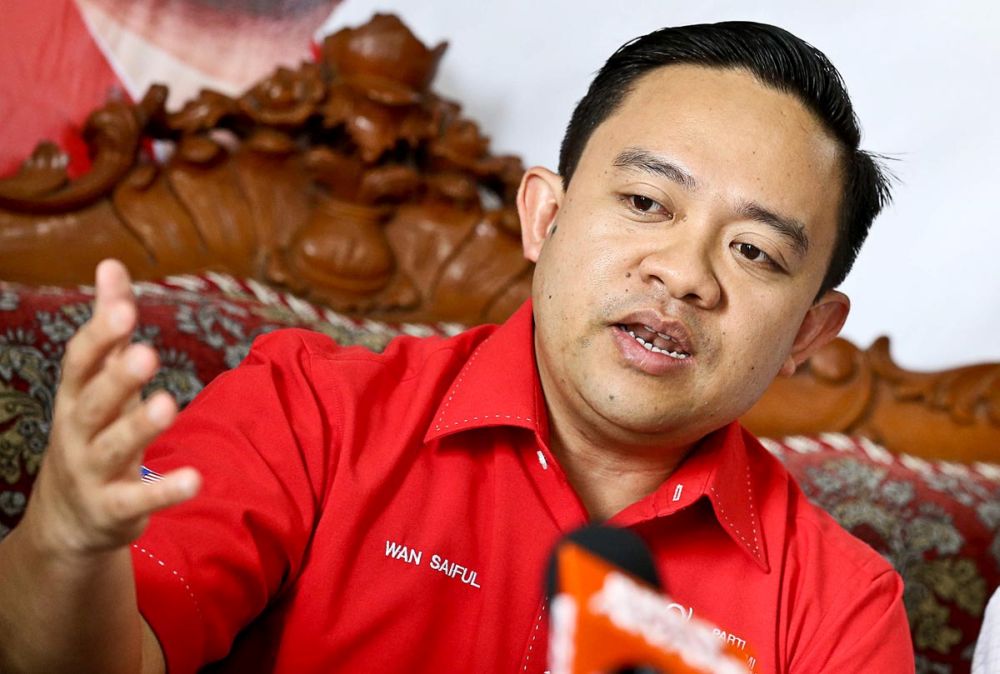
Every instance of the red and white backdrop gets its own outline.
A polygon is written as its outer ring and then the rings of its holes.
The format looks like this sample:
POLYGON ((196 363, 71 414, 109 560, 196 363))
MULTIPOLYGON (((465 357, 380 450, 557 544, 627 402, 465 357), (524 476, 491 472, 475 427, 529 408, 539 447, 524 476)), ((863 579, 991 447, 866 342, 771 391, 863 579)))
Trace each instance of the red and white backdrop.
POLYGON ((153 82, 170 84, 168 107, 176 108, 205 86, 229 94, 239 94, 279 64, 293 64, 311 57, 314 35, 332 11, 338 0, 39 0, 38 2, 5 2, 0 27, 0 160, 0 176, 12 173, 40 139, 53 139, 71 154, 70 174, 78 175, 87 169, 87 155, 78 134, 89 112, 109 98, 139 99, 153 82))
POLYGON ((457 99, 493 138, 494 150, 521 154, 527 162, 554 166, 565 121, 601 61, 622 42, 660 26, 737 19, 764 21, 786 27, 824 50, 843 73, 864 127, 866 148, 895 156, 892 166, 899 179, 894 206, 879 220, 845 288, 855 303, 844 333, 863 346, 880 334, 893 336, 896 359, 907 366, 933 368, 1000 359, 1000 277, 995 259, 1000 243, 993 196, 1000 178, 1000 126, 994 121, 1000 104, 1000 42, 994 35, 1000 20, 1000 4, 979 0, 957 0, 947 5, 929 0, 887 0, 877 3, 802 3, 791 0, 684 2, 677 0, 634 0, 616 4, 601 0, 510 0, 490 4, 458 0, 205 0, 40 0, 4 3, 0 19, 0 176, 11 173, 41 138, 54 139, 72 154, 74 174, 87 169, 77 133, 88 111, 110 96, 140 97, 152 82, 169 82, 173 108, 205 86, 236 95, 279 63, 293 65, 310 55, 317 36, 366 20, 375 11, 397 12, 425 42, 450 41, 435 84, 439 92, 457 99))

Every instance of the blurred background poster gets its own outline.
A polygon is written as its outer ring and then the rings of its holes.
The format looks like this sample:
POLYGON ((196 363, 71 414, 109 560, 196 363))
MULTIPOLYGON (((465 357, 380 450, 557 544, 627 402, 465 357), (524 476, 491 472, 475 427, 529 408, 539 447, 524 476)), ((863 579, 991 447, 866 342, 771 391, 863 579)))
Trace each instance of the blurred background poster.
POLYGON ((40 140, 52 139, 70 154, 70 174, 76 177, 88 169, 88 159, 79 133, 89 113, 110 99, 138 100, 154 82, 169 84, 168 109, 177 109, 203 87, 236 96, 281 64, 294 65, 312 56, 314 34, 329 16, 338 0, 42 0, 40 2, 6 2, 0 29, 0 177, 14 173, 40 140))

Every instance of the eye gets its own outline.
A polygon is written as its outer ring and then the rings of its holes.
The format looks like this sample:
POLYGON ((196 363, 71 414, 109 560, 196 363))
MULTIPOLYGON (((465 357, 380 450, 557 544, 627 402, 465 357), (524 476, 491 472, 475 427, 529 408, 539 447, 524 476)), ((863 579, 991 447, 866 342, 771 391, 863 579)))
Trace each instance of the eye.
POLYGON ((782 267, 769 255, 758 247, 746 242, 735 242, 732 245, 741 257, 753 263, 763 265, 776 271, 783 271, 782 267))
POLYGON ((752 261, 763 259, 770 259, 763 251, 749 243, 740 243, 737 244, 739 252, 746 258, 752 261))
POLYGON ((644 215, 656 215, 661 216, 669 220, 673 219, 674 214, 656 200, 646 196, 638 194, 621 194, 620 198, 630 210, 636 213, 644 215))
POLYGON ((640 195, 632 195, 629 197, 632 207, 641 212, 648 212, 657 204, 653 199, 640 195))

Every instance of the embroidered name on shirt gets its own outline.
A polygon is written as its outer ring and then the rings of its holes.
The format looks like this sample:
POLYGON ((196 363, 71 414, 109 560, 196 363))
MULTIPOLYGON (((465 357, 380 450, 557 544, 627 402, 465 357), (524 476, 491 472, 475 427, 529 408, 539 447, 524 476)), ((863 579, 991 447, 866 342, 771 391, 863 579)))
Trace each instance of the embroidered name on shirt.
POLYGON ((401 545, 395 542, 387 540, 385 553, 387 557, 391 557, 395 559, 419 566, 421 563, 423 553, 404 545, 401 545))
MULTIPOLYGON (((459 564, 437 554, 431 554, 428 567, 433 571, 441 573, 450 578, 458 580, 464 584, 477 589, 482 587, 477 583, 478 572, 459 564)), ((385 556, 394 559, 416 566, 422 566, 423 551, 386 539, 385 550, 385 556)))

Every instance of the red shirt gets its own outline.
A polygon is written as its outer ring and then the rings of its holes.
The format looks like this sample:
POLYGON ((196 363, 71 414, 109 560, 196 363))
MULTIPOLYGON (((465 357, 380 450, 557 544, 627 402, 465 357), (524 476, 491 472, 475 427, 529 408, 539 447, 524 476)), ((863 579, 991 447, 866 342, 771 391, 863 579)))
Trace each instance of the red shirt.
MULTIPOLYGON (((530 303, 503 325, 478 327, 451 339, 399 337, 382 354, 338 346, 324 335, 291 329, 260 337, 243 365, 215 379, 148 452, 146 466, 159 473, 191 463, 205 475, 203 492, 191 502, 156 516, 133 550, 140 609, 160 639, 172 674, 187 672, 232 652, 219 671, 344 672, 544 672, 547 634, 542 577, 547 558, 557 538, 587 521, 586 511, 548 448, 547 414, 534 360, 530 303)), ((782 466, 735 422, 708 436, 656 492, 621 511, 610 522, 633 528, 649 543, 666 590, 681 610, 712 622, 755 657, 755 672, 913 672, 914 666, 900 579, 888 563, 808 502, 782 466)))

